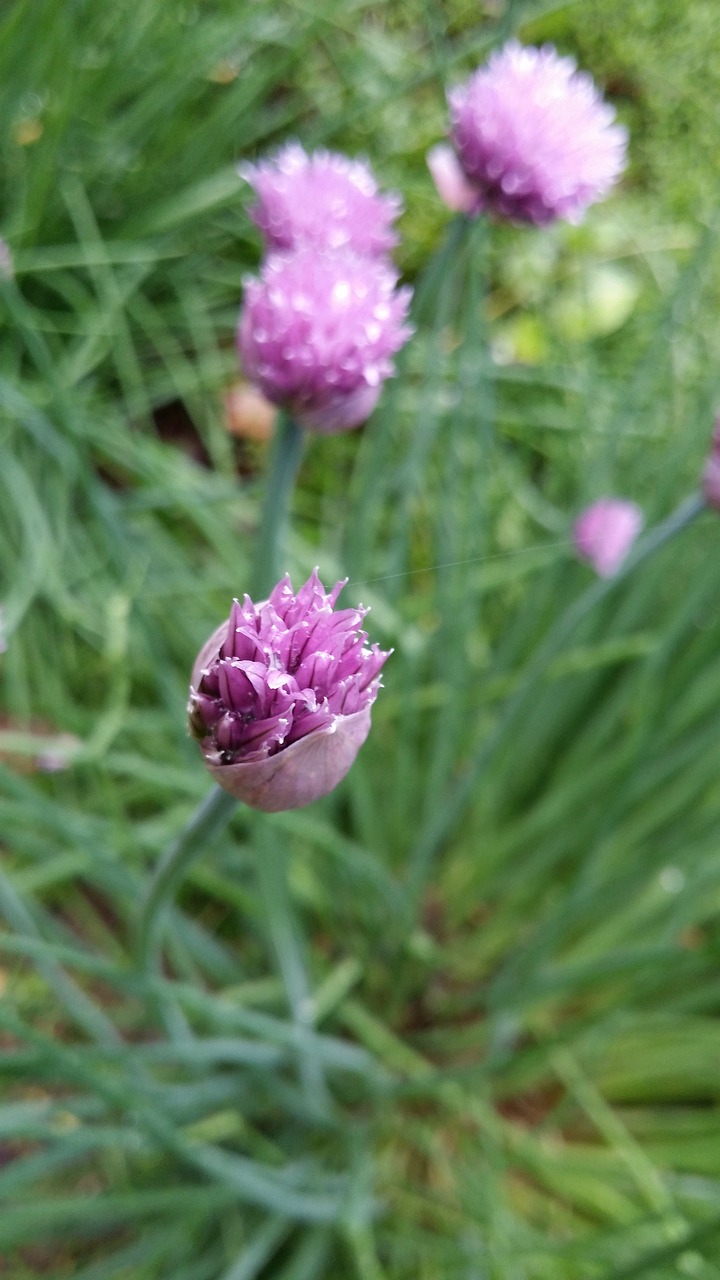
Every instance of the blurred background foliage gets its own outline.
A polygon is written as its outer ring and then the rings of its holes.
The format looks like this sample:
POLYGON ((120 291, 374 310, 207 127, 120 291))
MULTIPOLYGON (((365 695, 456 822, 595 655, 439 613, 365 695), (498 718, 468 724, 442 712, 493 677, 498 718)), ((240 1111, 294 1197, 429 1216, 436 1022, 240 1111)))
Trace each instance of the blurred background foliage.
POLYGON ((590 574, 572 560, 567 533, 575 510, 607 490, 640 500, 652 522, 695 486, 719 397, 717 203, 720 30, 708 0, 493 0, 489 3, 196 1, 8 0, 0 13, 0 225, 16 267, 0 281, 0 594, 6 651, 0 657, 0 990, 0 1274, 126 1280, 571 1280, 720 1275, 719 935, 720 691, 717 529, 710 515, 567 629, 590 574), (348 592, 372 605, 372 636, 395 647, 371 738, 342 789, 309 811, 263 819, 241 812, 190 873, 170 922, 163 975, 149 981, 133 965, 137 909, 159 855, 208 788, 183 722, 188 672, 196 650, 245 584, 267 447, 228 399, 238 380, 233 338, 243 278, 261 252, 235 165, 291 138, 369 155, 381 181, 405 196, 399 267, 418 287, 415 337, 369 428, 308 447, 286 556, 296 581, 318 561, 324 578, 350 575, 348 592), (473 228, 462 240, 434 193, 423 155, 445 132, 444 91, 512 33, 571 52, 605 89, 631 133, 631 165, 619 191, 576 229, 473 228))

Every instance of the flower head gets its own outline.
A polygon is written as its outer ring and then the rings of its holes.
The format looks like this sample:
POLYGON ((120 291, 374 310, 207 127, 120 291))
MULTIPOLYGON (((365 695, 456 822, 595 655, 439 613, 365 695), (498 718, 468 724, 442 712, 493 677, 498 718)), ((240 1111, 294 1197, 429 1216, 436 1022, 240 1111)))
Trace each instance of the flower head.
POLYGON ((708 505, 716 509, 720 509, 720 414, 716 421, 711 443, 711 447, 706 462, 702 478, 702 489, 705 500, 708 505))
POLYGON ((362 255, 377 256, 388 253, 399 241, 391 225, 402 210, 402 199, 395 193, 381 194, 369 165, 365 162, 322 149, 308 155, 298 143, 291 142, 278 151, 275 156, 256 165, 247 164, 240 167, 239 173, 254 189, 258 201, 249 213, 265 237, 268 249, 294 249, 305 243, 329 249, 349 248, 362 255))
POLYGON ((200 651, 193 670, 188 710, 191 734, 200 742, 207 767, 222 787, 255 808, 271 812, 300 807, 330 792, 346 774, 370 729, 370 710, 380 686, 379 673, 389 653, 367 644, 367 636, 361 625, 368 611, 360 607, 336 611, 335 604, 344 583, 340 582, 327 594, 315 571, 295 595, 288 576, 275 587, 267 601, 255 605, 246 595, 242 604, 235 600, 228 620, 219 627, 200 651))
POLYGON ((333 433, 360 425, 371 413, 379 397, 383 381, 395 371, 390 357, 400 349, 412 332, 406 321, 411 292, 409 288, 396 289, 397 275, 384 260, 363 258, 349 253, 318 253, 308 245, 291 254, 273 254, 266 260, 259 279, 246 280, 245 300, 238 331, 238 345, 245 372, 272 402, 286 407, 303 427, 322 433, 333 433))
POLYGON ((451 122, 451 139, 465 175, 476 191, 475 212, 486 210, 503 218, 542 225, 557 218, 578 222, 586 208, 606 194, 624 169, 627 131, 615 121, 615 111, 603 101, 590 75, 580 72, 572 58, 559 56, 552 46, 525 48, 512 39, 465 83, 448 93, 451 122))
POLYGON ((573 527, 573 538, 577 554, 591 565, 600 577, 613 577, 626 558, 643 525, 643 516, 637 505, 625 499, 607 497, 600 499, 580 514, 573 527))

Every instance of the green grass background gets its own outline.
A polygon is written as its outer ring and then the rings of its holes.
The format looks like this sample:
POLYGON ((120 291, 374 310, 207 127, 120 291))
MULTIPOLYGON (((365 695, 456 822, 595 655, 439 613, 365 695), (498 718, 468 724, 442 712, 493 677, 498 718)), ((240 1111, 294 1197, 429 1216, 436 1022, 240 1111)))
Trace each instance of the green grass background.
POLYGON ((710 513, 609 593, 566 635, 561 620, 593 580, 569 550, 572 514, 602 492, 623 492, 660 520, 696 486, 720 392, 716 141, 720 124, 720 27, 708 0, 441 3, 186 1, 8 0, 0 13, 0 232, 12 247, 17 275, 0 283, 0 591, 8 650, 1 656, 0 785, 0 1275, 107 1280, 563 1280, 720 1276, 720 622, 717 520, 710 513), (209 787, 184 723, 188 673, 197 649, 247 582, 266 458, 261 447, 238 446, 226 433, 221 395, 237 376, 233 339, 243 277, 261 251, 235 164, 291 137, 369 155, 383 184, 404 193, 402 268, 417 283, 416 334, 368 429, 309 445, 285 554, 296 583, 317 563, 326 582, 348 574, 347 596, 372 605, 371 635, 393 648, 369 741, 341 789, 309 810, 269 817, 241 811, 191 870, 168 926, 164 976, 140 978, 132 956, 140 903, 160 854, 209 787), (433 193, 423 154, 445 131, 444 86, 462 77, 511 32, 573 52, 606 89, 632 134, 631 166, 619 192, 578 227, 534 231, 476 225, 462 241, 433 193), (50 774, 37 764, 63 754, 67 768, 50 774))

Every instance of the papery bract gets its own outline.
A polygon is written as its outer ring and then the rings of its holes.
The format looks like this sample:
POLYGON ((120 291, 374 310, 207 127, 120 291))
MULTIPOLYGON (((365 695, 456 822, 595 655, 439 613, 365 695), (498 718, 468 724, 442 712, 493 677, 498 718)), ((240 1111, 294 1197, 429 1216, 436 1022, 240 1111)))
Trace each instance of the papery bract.
POLYGON ((612 577, 621 567, 642 528, 643 518, 640 508, 633 502, 621 498, 607 497, 600 499, 583 511, 573 525, 573 538, 577 555, 591 565, 600 577, 612 577))
POLYGON ((453 149, 448 144, 438 144, 427 151, 426 162, 437 191, 446 207, 455 212, 471 213, 475 211, 478 203, 477 191, 468 180, 453 149))
POLYGON ((315 571, 295 595, 287 575, 273 590, 268 600, 256 605, 246 595, 242 604, 235 599, 230 616, 206 642, 193 667, 188 713, 191 733, 199 741, 207 767, 219 785, 253 807, 273 812, 302 806, 330 792, 347 773, 370 729, 370 710, 380 686, 380 671, 389 653, 369 644, 361 625, 367 611, 361 607, 337 611, 335 603, 344 583, 340 582, 327 594, 315 571))
POLYGON ((238 347, 245 372, 272 402, 285 407, 302 427, 328 434, 359 426, 371 413, 379 397, 383 381, 395 371, 391 357, 401 348, 413 330, 405 323, 411 294, 410 288, 396 289, 397 275, 390 265, 380 259, 365 259, 347 252, 320 253, 306 246, 291 254, 272 254, 264 264, 259 278, 246 279, 244 304, 238 330, 238 347))
POLYGON ((486 210, 502 218, 541 225, 558 218, 577 223, 588 206, 606 195, 624 169, 627 131, 616 122, 614 109, 603 101, 590 75, 579 71, 573 58, 559 56, 553 47, 525 48, 512 39, 466 82, 448 93, 451 122, 450 136, 465 176, 476 192, 475 212, 486 210))
POLYGON ((308 155, 297 142, 290 142, 268 159, 256 164, 243 164, 239 173, 254 189, 257 200, 249 213, 264 236, 268 250, 288 250, 307 243, 319 248, 339 249, 348 248, 361 255, 377 256, 387 254, 399 241, 392 224, 402 211, 402 199, 395 193, 380 193, 370 166, 366 162, 322 149, 308 155))

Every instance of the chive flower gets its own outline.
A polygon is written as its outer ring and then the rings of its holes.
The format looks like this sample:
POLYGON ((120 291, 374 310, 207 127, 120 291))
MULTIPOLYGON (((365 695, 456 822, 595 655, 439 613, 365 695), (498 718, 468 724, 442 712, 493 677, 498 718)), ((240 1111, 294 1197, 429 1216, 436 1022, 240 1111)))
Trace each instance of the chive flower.
POLYGON ((369 732, 371 708, 380 686, 380 670, 390 654, 369 641, 361 625, 368 611, 361 606, 337 611, 335 604, 345 582, 338 582, 328 594, 315 571, 296 594, 287 575, 276 585, 266 602, 234 601, 229 617, 203 645, 193 669, 188 710, 190 731, 199 743, 208 769, 219 785, 252 807, 273 812, 304 806, 332 790, 346 774, 369 732))
MULTIPOLYGON (((461 171, 476 195, 472 213, 485 211, 504 219, 544 226, 557 218, 578 223, 587 207, 607 194, 625 167, 627 134, 587 73, 581 72, 572 58, 560 56, 553 47, 527 48, 512 39, 465 83, 449 91, 450 136, 461 171)), ((449 184, 450 160, 446 156, 441 173, 449 184)), ((453 178, 455 189, 460 189, 457 172, 453 178)))
POLYGON ((361 255, 378 256, 388 254, 399 241, 392 224, 402 211, 402 198, 396 193, 381 193, 368 162, 323 149, 308 154, 298 142, 289 142, 272 157, 258 163, 240 165, 239 174, 253 187, 257 200, 250 210, 250 216, 263 234, 268 250, 290 250, 305 244, 333 250, 348 248, 361 255))
POLYGON ((406 321, 412 291, 406 287, 396 289, 398 276, 386 260, 363 258, 350 252, 319 252, 308 245, 292 253, 274 253, 264 262, 259 278, 248 278, 238 332, 238 348, 245 373, 270 401, 287 409, 301 426, 318 433, 331 434, 358 426, 367 419, 377 403, 383 382, 394 372, 392 357, 413 333, 406 321))
POLYGON ((603 497, 583 511, 575 522, 573 529, 573 538, 576 551, 579 557, 589 563, 599 577, 612 577, 619 571, 643 526, 643 516, 639 507, 632 502, 621 498, 603 497))

